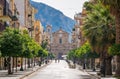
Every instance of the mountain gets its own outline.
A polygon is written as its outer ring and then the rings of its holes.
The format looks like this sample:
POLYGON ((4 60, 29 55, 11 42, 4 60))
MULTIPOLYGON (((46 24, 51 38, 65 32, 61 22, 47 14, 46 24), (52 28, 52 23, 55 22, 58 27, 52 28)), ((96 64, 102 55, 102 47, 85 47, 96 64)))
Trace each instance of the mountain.
POLYGON ((73 22, 75 21, 70 18, 66 16, 61 12, 58 10, 56 10, 56 9, 49 6, 43 3, 33 2, 35 1, 30 1, 31 5, 38 10, 38 11, 35 16, 36 19, 41 21, 41 22, 45 29, 46 25, 50 24, 48 25, 52 25, 52 32, 54 32, 60 29, 61 28, 65 31, 69 33, 71 32, 75 22, 73 22))

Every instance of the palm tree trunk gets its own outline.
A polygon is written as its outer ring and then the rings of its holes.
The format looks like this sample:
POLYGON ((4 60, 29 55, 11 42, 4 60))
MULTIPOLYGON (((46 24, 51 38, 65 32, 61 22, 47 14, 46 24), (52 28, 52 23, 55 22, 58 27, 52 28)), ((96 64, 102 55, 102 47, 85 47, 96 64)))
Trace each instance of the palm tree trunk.
POLYGON ((104 54, 100 56, 102 56, 101 59, 100 63, 101 65, 101 70, 100 68, 101 74, 102 76, 111 75, 112 75, 112 64, 111 63, 112 57, 109 56, 107 52, 103 52, 102 54, 104 54))
POLYGON ((115 17, 116 19, 116 43, 119 44, 120 44, 120 14, 119 13, 115 15, 117 16, 115 17))
POLYGON ((106 69, 105 72, 106 70, 106 75, 112 75, 112 64, 111 63, 112 57, 108 57, 107 59, 106 57, 106 69))
POLYGON ((105 58, 104 54, 106 53, 102 52, 100 54, 100 72, 101 76, 105 76, 105 66, 106 68, 105 63, 105 58))
MULTIPOLYGON (((116 13, 116 44, 120 44, 120 11, 119 11, 117 12, 116 13)), ((120 76, 120 56, 117 56, 116 59, 116 73, 115 71, 116 75, 116 76, 120 76)))
POLYGON ((117 56, 116 59, 116 69, 115 74, 116 76, 120 76, 120 56, 117 56))
POLYGON ((105 78, 105 66, 106 68, 105 63, 105 59, 104 58, 100 60, 100 70, 101 76, 104 76, 105 78))

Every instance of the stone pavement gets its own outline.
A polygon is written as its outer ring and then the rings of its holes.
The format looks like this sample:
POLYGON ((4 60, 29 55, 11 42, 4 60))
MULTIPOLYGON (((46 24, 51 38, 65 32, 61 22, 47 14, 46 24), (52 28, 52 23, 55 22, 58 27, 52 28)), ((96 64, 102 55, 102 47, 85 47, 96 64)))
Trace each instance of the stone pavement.
MULTIPOLYGON (((16 72, 12 75, 8 75, 7 72, 7 70, 0 70, 0 79, 22 79, 27 77, 28 76, 29 77, 29 75, 33 73, 33 75, 35 71, 36 73, 40 70, 39 69, 44 67, 48 69, 45 70, 51 70, 51 67, 52 69, 53 67, 52 71, 57 71, 55 70, 57 69, 53 69, 55 68, 59 69, 57 67, 61 68, 60 70, 57 70, 58 71, 53 74, 57 74, 59 76, 60 74, 62 78, 63 74, 61 74, 63 68, 63 71, 64 71, 64 69, 69 70, 69 71, 63 72, 66 73, 72 72, 70 73, 72 76, 74 74, 71 74, 72 73, 75 72, 73 73, 77 73, 75 74, 80 76, 82 73, 82 76, 86 74, 86 77, 88 76, 89 77, 87 74, 91 75, 91 76, 95 78, 86 78, 88 79, 116 79, 118 78, 108 77, 99 77, 97 74, 97 72, 98 71, 94 72, 91 70, 86 69, 84 71, 81 66, 77 65, 76 70, 73 70, 75 69, 71 70, 68 69, 66 65, 62 68, 63 65, 65 64, 60 63, 62 64, 53 62, 51 66, 48 66, 44 64, 40 67, 38 66, 33 67, 35 68, 30 68, 24 71, 20 71, 16 72), (80 72, 78 71, 77 70, 80 69, 80 72), (57 72, 60 71, 60 73, 57 72), (48 67, 45 67, 46 66, 48 67)), ((85 79, 83 78, 75 78, 78 79, 85 79)), ((68 79, 75 79, 73 78, 72 78, 73 76, 70 78, 68 79)), ((42 74, 41 77, 44 77, 42 75, 44 74, 42 74)), ((47 73, 48 75, 48 71, 46 71, 47 73)), ((54 72, 50 72, 52 73, 54 72)), ((30 78, 28 78, 26 78, 28 79, 30 78)), ((67 79, 67 76, 66 77, 67 79)))
MULTIPOLYGON (((11 75, 8 75, 7 70, 0 70, 0 79, 21 79, 37 71, 40 69, 48 65, 48 64, 42 64, 42 66, 40 67, 39 66, 36 66, 34 68, 27 68, 26 70, 23 71, 20 71, 20 67, 18 67, 18 71, 17 72, 15 71, 14 74, 11 75)), ((49 63, 50 64, 50 63, 49 63)))
POLYGON ((96 77, 98 79, 118 79, 111 76, 101 77, 97 75, 97 72, 99 72, 99 70, 94 71, 90 69, 83 69, 81 66, 77 65, 77 68, 85 72, 86 72, 91 75, 96 77))
POLYGON ((61 62, 57 62, 53 61, 51 64, 44 68, 40 70, 39 70, 36 72, 24 78, 25 79, 96 79, 96 78, 83 71, 77 70, 79 69, 75 69, 69 68, 69 67, 66 61, 62 60, 59 61, 61 62))
POLYGON ((103 79, 118 79, 111 76, 101 77, 97 75, 97 72, 99 71, 95 71, 89 70, 88 69, 84 71, 86 71, 86 72, 96 77, 96 78, 103 79))

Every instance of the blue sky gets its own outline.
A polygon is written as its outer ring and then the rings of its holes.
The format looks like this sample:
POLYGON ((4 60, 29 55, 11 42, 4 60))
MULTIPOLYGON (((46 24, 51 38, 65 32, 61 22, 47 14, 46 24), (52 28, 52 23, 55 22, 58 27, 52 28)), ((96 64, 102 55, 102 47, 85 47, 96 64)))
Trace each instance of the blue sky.
POLYGON ((55 8, 56 9, 60 10, 62 12, 67 16, 73 19, 75 14, 81 12, 82 10, 83 3, 86 1, 89 1, 87 0, 34 0, 32 1, 40 2, 44 3, 50 6, 55 8))

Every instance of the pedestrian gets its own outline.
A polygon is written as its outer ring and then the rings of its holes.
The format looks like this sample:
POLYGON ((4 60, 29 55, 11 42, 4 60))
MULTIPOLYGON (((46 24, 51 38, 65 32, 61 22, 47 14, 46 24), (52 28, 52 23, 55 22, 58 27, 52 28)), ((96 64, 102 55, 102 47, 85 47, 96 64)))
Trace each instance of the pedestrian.
POLYGON ((58 64, 60 61, 60 59, 58 59, 58 64))
POLYGON ((47 60, 45 60, 45 64, 47 64, 47 60))
POLYGON ((56 64, 57 60, 55 57, 55 62, 56 64))

